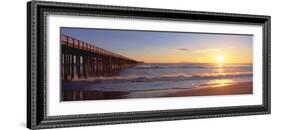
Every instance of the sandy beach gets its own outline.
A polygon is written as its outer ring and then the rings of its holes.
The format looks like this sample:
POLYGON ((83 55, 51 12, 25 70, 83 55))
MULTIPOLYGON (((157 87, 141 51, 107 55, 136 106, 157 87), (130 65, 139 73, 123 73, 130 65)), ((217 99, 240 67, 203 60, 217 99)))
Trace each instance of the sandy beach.
POLYGON ((225 95, 246 94, 252 94, 253 92, 252 86, 252 82, 240 82, 238 83, 228 84, 220 86, 213 84, 209 86, 202 86, 197 88, 189 89, 183 89, 175 91, 166 90, 170 93, 168 93, 160 95, 157 94, 162 93, 164 93, 163 92, 155 90, 151 91, 130 91, 126 92, 122 91, 91 91, 71 90, 64 90, 63 93, 63 101, 68 101, 89 100, 96 100, 117 99, 124 99, 128 98, 128 94, 130 98, 136 98, 157 97, 173 97, 194 96, 200 96, 221 95, 225 95))
POLYGON ((173 96, 200 96, 217 95, 226 95, 243 94, 252 94, 253 92, 252 86, 252 82, 239 82, 241 83, 236 83, 229 85, 222 86, 216 87, 208 87, 198 88, 187 90, 180 92, 175 93, 173 96))

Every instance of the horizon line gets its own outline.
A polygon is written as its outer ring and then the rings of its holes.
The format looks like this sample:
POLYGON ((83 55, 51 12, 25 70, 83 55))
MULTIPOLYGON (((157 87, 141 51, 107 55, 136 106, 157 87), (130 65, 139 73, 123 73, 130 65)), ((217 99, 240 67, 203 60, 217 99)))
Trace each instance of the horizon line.
MULTIPOLYGON (((204 62, 206 63, 200 62, 142 62, 145 64, 178 64, 182 63, 197 64, 218 64, 220 63, 208 62, 204 62)), ((248 63, 244 63, 240 62, 242 63, 236 62, 238 63, 222 63, 222 65, 225 64, 253 64, 253 62, 248 63)))

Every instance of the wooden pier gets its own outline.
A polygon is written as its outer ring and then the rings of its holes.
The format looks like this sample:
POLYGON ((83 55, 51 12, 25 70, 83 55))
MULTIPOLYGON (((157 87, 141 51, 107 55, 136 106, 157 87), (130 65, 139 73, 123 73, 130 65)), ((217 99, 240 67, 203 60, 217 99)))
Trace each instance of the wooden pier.
POLYGON ((140 62, 135 60, 112 52, 98 47, 93 44, 87 43, 71 37, 63 35, 62 34, 60 38, 61 44, 61 76, 63 80, 82 79, 90 78, 91 77, 104 76, 108 76, 113 75, 119 72, 124 69, 134 66, 140 63, 142 62, 140 62))

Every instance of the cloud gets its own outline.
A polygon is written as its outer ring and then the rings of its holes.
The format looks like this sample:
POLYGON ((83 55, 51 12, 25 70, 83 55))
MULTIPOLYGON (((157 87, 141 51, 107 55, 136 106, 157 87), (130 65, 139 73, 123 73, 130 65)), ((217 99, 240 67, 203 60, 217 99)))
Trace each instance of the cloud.
POLYGON ((177 49, 178 51, 191 52, 191 50, 187 48, 179 48, 177 49))
POLYGON ((209 48, 205 49, 193 50, 186 48, 178 48, 177 51, 185 52, 200 53, 204 53, 217 52, 221 51, 221 49, 215 48, 209 48))
POLYGON ((209 49, 195 50, 192 52, 199 53, 203 53, 216 52, 221 51, 221 49, 213 48, 209 48, 209 49))

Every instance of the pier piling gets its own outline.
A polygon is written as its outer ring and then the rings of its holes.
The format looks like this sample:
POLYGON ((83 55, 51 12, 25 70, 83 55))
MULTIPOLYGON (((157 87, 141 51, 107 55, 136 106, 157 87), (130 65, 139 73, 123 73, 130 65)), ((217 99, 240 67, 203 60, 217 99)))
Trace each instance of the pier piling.
POLYGON ((61 78, 64 80, 72 80, 75 78, 81 79, 82 78, 87 78, 101 76, 109 76, 119 72, 125 69, 136 65, 142 62, 140 62, 130 58, 121 55, 104 49, 96 46, 93 44, 88 43, 71 37, 65 35, 61 35, 61 40, 60 38, 61 44, 61 78))

